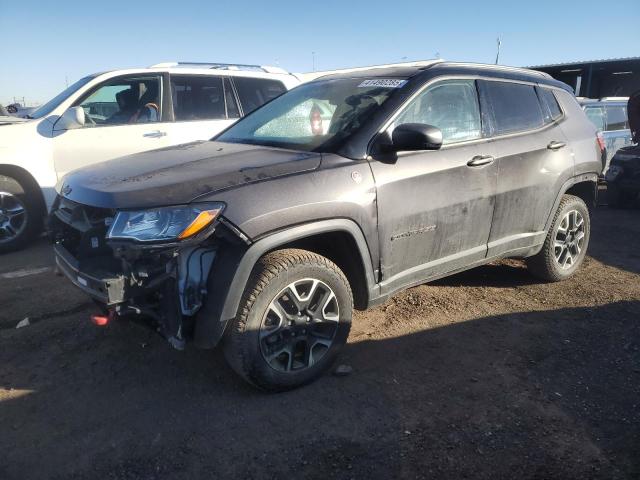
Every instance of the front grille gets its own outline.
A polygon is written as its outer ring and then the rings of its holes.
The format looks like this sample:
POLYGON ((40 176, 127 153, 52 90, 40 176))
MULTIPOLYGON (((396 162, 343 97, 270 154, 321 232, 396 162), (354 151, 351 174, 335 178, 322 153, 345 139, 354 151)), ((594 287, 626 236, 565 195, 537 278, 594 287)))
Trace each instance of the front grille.
POLYGON ((115 210, 92 207, 80 204, 59 196, 55 201, 49 225, 54 241, 60 244, 77 259, 81 260, 86 258, 105 257, 112 257, 112 250, 106 243, 106 235, 109 225, 115 214, 115 210))

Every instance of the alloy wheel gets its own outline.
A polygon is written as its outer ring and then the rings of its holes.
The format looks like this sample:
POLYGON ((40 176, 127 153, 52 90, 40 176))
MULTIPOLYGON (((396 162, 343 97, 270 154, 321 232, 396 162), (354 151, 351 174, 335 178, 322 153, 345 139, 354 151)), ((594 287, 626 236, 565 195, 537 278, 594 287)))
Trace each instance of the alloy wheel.
POLYGON ((338 329, 339 319, 339 307, 335 292, 325 283, 317 279, 307 278, 291 283, 279 292, 272 301, 263 317, 260 328, 260 346, 263 357, 272 368, 280 372, 291 372, 306 369, 317 363, 330 349, 338 329))
POLYGON ((23 232, 27 224, 27 212, 24 204, 19 197, 10 193, 0 191, 0 243, 7 243, 13 240, 23 232))
POLYGON ((554 254, 556 261, 562 269, 569 269, 575 264, 582 249, 585 236, 585 224, 583 216, 576 210, 571 210, 564 215, 556 233, 554 243, 554 254))

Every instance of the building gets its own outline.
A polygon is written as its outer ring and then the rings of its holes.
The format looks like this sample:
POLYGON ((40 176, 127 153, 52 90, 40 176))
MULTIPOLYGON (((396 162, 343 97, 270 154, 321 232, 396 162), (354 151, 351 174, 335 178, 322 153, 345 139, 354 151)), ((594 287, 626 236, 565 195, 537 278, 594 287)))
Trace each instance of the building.
POLYGON ((528 68, 545 72, 574 88, 576 96, 592 98, 615 97, 628 97, 633 93, 640 90, 640 57, 623 58, 564 63, 534 66, 528 68))

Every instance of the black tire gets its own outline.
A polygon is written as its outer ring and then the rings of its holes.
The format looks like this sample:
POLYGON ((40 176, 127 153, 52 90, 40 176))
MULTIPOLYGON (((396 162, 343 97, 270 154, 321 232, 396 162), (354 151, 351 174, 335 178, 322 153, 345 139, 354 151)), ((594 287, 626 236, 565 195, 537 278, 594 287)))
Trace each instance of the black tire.
MULTIPOLYGON (((267 391, 285 391, 304 385, 314 380, 330 368, 341 348, 346 342, 350 330, 353 306, 352 294, 348 281, 342 271, 332 262, 326 258, 308 251, 296 249, 284 249, 267 254, 258 261, 247 283, 236 318, 231 321, 226 330, 223 345, 224 354, 231 368, 252 385, 267 391), (337 311, 337 322, 325 322, 332 331, 326 330, 322 335, 333 335, 329 346, 322 345, 321 355, 317 354, 317 346, 311 345, 309 359, 317 355, 318 361, 308 361, 311 365, 294 369, 295 356, 285 352, 281 354, 285 364, 292 364, 288 372, 277 368, 280 356, 269 363, 264 353, 265 349, 279 351, 286 342, 298 342, 292 350, 296 351, 302 343, 305 353, 314 336, 301 330, 305 326, 297 324, 285 327, 267 326, 272 309, 272 305, 283 298, 283 293, 291 284, 318 281, 308 294, 311 298, 317 291, 319 295, 326 293, 323 288, 328 287, 335 296, 324 302, 321 314, 324 318, 326 307, 331 303, 333 309, 337 311), (274 347, 266 345, 268 338, 274 338, 274 347), (273 328, 273 333, 261 333, 268 328, 273 328), (294 339, 296 333, 300 336, 294 339)), ((315 305, 309 305, 310 310, 313 306, 316 311, 321 302, 318 297, 315 305)), ((304 364, 304 358, 299 361, 304 364)))
MULTIPOLYGON (((540 253, 526 259, 528 269, 536 277, 546 281, 553 282, 564 280, 572 276, 582 264, 588 247, 590 235, 590 219, 588 207, 581 198, 571 195, 563 195, 540 253), (556 240, 563 235, 559 232, 565 220, 572 212, 577 212, 583 220, 582 239, 579 249, 579 253, 572 255, 578 250, 568 247, 557 247, 556 240), (571 264, 560 264, 567 261, 567 256, 571 257, 571 264), (560 256, 559 260, 557 257, 558 251, 560 256), (567 254, 562 256, 563 251, 567 254)), ((572 245, 571 239, 575 239, 577 235, 573 234, 567 241, 572 245)))
MULTIPOLYGON (((12 173, 7 174, 0 172, 0 253, 5 253, 23 248, 41 231, 43 223, 43 211, 37 196, 38 192, 36 183, 18 174, 12 173), (3 208, 10 204, 14 205, 19 204, 24 208, 24 213, 21 217, 22 222, 20 228, 16 228, 17 223, 12 223, 15 235, 1 227, 7 218, 2 212, 3 208)), ((19 220, 16 216, 11 222, 19 220)))

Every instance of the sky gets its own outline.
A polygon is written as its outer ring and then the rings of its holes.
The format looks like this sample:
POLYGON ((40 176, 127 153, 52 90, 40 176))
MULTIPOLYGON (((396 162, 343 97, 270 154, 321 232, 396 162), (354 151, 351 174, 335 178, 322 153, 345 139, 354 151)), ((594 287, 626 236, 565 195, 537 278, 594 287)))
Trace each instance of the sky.
POLYGON ((439 57, 449 60, 494 63, 498 36, 501 40, 500 64, 525 66, 572 61, 633 56, 640 56, 640 0, 518 1, 441 0, 391 1, 330 0, 296 1, 259 0, 241 1, 140 0, 130 1, 0 0, 0 103, 5 104, 23 96, 27 104, 43 103, 73 82, 89 73, 121 68, 142 67, 166 61, 200 61, 276 65, 293 72, 313 71, 319 70, 427 59, 439 57))

